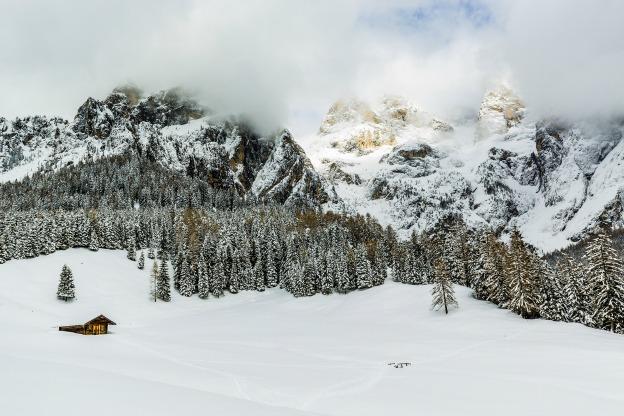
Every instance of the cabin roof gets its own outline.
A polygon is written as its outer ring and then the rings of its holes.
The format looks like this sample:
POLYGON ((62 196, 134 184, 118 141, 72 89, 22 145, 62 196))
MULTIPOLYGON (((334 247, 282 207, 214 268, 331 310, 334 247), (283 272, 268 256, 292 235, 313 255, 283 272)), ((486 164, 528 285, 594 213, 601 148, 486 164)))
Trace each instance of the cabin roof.
POLYGON ((112 325, 116 325, 116 323, 111 320, 103 315, 100 315, 85 323, 84 325, 88 325, 94 323, 106 323, 112 325))

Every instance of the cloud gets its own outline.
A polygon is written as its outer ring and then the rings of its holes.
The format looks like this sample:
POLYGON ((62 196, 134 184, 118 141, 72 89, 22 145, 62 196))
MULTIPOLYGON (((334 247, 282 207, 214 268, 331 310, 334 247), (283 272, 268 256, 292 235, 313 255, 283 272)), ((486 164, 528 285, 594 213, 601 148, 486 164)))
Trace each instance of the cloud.
POLYGON ((624 79, 621 75, 624 34, 617 17, 624 15, 624 3, 614 0, 600 2, 579 1, 443 0, 335 1, 273 0, 235 2, 223 0, 181 0, 173 2, 106 0, 52 2, 45 0, 0 0, 3 22, 0 27, 0 114, 11 117, 39 113, 71 117, 86 96, 105 97, 114 86, 131 81, 149 91, 180 85, 196 92, 206 104, 219 111, 249 114, 263 130, 288 123, 302 135, 317 128, 323 113, 334 99, 344 95, 371 97, 386 93, 407 95, 422 107, 451 117, 476 111, 485 89, 503 76, 511 80, 535 111, 574 114, 602 114, 622 109, 624 79))
POLYGON ((624 67, 624 26, 621 18, 624 14, 624 2, 617 0, 607 0, 598 2, 586 0, 562 0, 540 1, 511 1, 501 17, 504 21, 502 34, 497 43, 497 49, 501 54, 500 60, 507 65, 520 92, 531 107, 541 115, 562 114, 570 117, 603 116, 624 112, 624 78, 621 74, 624 67))

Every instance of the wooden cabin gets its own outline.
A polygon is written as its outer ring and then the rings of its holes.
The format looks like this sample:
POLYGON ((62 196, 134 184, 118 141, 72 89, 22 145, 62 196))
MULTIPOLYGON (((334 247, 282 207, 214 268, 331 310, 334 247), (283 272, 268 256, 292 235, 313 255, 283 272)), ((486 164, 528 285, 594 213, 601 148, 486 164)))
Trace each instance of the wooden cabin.
POLYGON ((71 332, 78 333, 84 335, 100 335, 108 333, 108 325, 115 325, 117 324, 103 315, 100 315, 95 318, 89 321, 82 325, 59 326, 59 331, 71 332))

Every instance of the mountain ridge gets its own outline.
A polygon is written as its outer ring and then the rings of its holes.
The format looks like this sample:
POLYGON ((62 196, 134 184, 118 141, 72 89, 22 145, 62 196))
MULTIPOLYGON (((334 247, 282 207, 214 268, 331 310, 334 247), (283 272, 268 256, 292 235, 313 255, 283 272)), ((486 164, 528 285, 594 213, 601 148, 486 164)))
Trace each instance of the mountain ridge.
POLYGON ((234 189, 241 198, 309 208, 372 214, 385 225, 393 225, 401 235, 431 230, 445 217, 460 217, 472 228, 488 227, 503 237, 517 227, 530 243, 548 252, 578 241, 594 227, 600 216, 608 215, 616 226, 623 226, 624 187, 624 124, 621 120, 571 121, 535 119, 511 88, 503 85, 485 94, 477 119, 449 122, 427 112, 403 97, 389 96, 372 103, 353 98, 335 102, 321 123, 317 134, 297 140, 285 129, 271 135, 258 135, 241 117, 217 115, 178 88, 143 96, 138 87, 119 87, 103 100, 88 98, 79 108, 73 121, 36 116, 9 121, 0 117, 0 182, 19 180, 36 172, 47 174, 66 166, 130 153, 178 173, 201 180, 217 189, 234 189))
POLYGON ((214 116, 205 108, 176 88, 140 98, 140 92, 135 88, 117 89, 103 101, 89 98, 79 108, 73 121, 37 116, 18 119, 12 122, 0 118, 0 182, 17 180, 36 172, 54 172, 62 167, 80 162, 115 156, 129 152, 159 163, 165 167, 188 176, 198 176, 215 188, 234 188, 243 198, 253 198, 291 205, 316 206, 327 201, 329 197, 323 186, 321 179, 311 166, 305 154, 286 129, 270 137, 259 136, 241 118, 214 116), (280 166, 271 168, 267 163, 280 166))
POLYGON ((352 211, 374 215, 384 223, 394 225, 406 237, 411 232, 431 231, 444 216, 460 217, 472 227, 487 227, 504 236, 517 226, 530 243, 546 251, 551 251, 578 241, 596 225, 601 215, 607 215, 616 226, 623 226, 624 185, 624 124, 618 119, 565 121, 554 119, 536 119, 510 87, 502 86, 485 93, 477 119, 450 123, 423 111, 404 98, 383 98, 371 104, 356 100, 344 100, 331 107, 317 134, 306 139, 304 147, 319 172, 332 180, 338 195, 352 211), (362 148, 352 145, 363 132, 374 131, 375 143, 362 148), (348 183, 348 178, 359 177, 360 184, 348 183), (345 103, 354 103, 355 108, 349 108, 345 103), (340 166, 340 174, 336 176, 336 166, 340 166))

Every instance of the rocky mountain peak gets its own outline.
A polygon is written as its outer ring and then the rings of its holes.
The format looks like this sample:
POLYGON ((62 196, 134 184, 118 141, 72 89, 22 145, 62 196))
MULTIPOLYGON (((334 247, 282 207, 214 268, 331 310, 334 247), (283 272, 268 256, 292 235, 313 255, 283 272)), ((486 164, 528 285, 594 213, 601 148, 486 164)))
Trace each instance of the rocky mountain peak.
POLYGON ((383 146, 393 146, 397 144, 397 138, 407 132, 420 129, 422 134, 443 133, 451 132, 454 128, 449 124, 444 122, 421 110, 408 100, 403 97, 395 96, 386 96, 372 103, 368 103, 358 99, 339 100, 332 105, 319 128, 319 135, 329 139, 332 146, 346 152, 365 154, 383 146))
POLYGON ((132 116, 136 122, 146 121, 152 124, 158 124, 162 126, 179 125, 187 124, 189 121, 198 119, 208 114, 207 108, 201 105, 190 95, 180 88, 167 89, 139 100, 132 110, 132 116))
POLYGON ((276 139, 273 150, 268 159, 256 177, 251 190, 255 196, 261 200, 271 200, 288 205, 307 206, 312 206, 317 203, 324 203, 329 201, 329 195, 321 178, 312 165, 304 150, 294 139, 288 130, 284 130, 276 139))
POLYGON ((198 119, 206 115, 208 111, 191 96, 180 88, 165 90, 142 98, 142 91, 136 86, 123 86, 114 89, 110 95, 102 101, 90 97, 79 107, 72 126, 73 131, 79 135, 105 139, 109 137, 114 127, 127 127, 134 131, 134 126, 144 122, 159 126, 183 125, 192 120, 198 119))
POLYGON ((114 88, 109 98, 116 95, 120 95, 126 98, 127 104, 132 107, 136 106, 144 94, 140 88, 135 85, 131 84, 123 85, 114 88))
POLYGON ((525 107, 522 101, 509 86, 502 84, 485 94, 480 107, 478 119, 478 127, 476 131, 476 139, 481 140, 495 134, 505 134, 510 128, 519 124, 524 117, 525 107))

